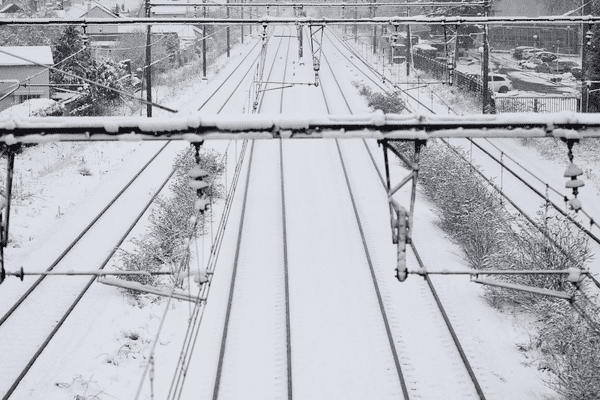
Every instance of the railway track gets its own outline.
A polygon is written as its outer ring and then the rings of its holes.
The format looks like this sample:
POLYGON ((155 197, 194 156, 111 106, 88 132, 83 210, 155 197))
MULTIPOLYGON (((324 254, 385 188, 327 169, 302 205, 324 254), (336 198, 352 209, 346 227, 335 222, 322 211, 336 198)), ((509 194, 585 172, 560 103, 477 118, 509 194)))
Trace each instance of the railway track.
MULTIPOLYGON (((276 163, 279 151, 277 141, 252 142, 251 147, 235 254, 231 271, 228 295, 212 398, 237 398, 251 395, 261 398, 291 397, 291 363, 289 355, 289 318, 285 271, 280 267, 285 261, 285 240, 282 229, 283 213, 281 193, 272 193, 271 189, 280 187, 281 173, 276 163), (258 261, 252 251, 265 247, 265 238, 269 238, 268 249, 258 261), (262 371, 252 375, 253 379, 243 378, 245 371, 262 371), (261 226, 260 234, 248 234, 253 231, 250 227, 261 226), (257 160, 273 160, 270 164, 257 160), (260 296, 255 295, 259 287, 260 296), (278 378, 282 383, 277 385, 278 378)), ((262 78, 264 82, 280 82, 271 84, 262 84, 263 90, 258 99, 258 111, 264 111, 265 103, 278 92, 270 89, 285 80, 285 69, 282 64, 288 64, 290 37, 271 38, 278 44, 266 48, 266 60, 273 60, 262 78), (281 62, 278 57, 282 45, 288 49, 281 62)))
MULTIPOLYGON (((3 400, 11 398, 38 359, 49 345, 95 281, 95 277, 83 276, 52 277, 40 276, 0 317, 0 351, 3 355, 0 365, 0 394, 3 400), (20 335, 13 334, 20 331, 20 335)), ((160 149, 62 252, 46 270, 55 272, 100 269, 104 268, 168 182, 173 173, 171 163, 175 155, 173 148, 184 148, 180 145, 167 142, 160 149), (132 213, 131 202, 138 205, 139 213, 132 213)), ((257 42, 222 82, 200 105, 201 109, 210 108, 221 112, 234 105, 240 98, 240 93, 248 92, 245 87, 257 57, 257 42)))
MULTIPOLYGON (((3 355, 3 361, 0 365, 0 392, 4 399, 8 399, 32 366, 94 282, 97 277, 81 276, 40 276, 0 319, 0 351, 3 355), (20 335, 13 334, 21 331, 20 335)), ((59 272, 103 269, 130 232, 171 177, 172 173, 169 168, 165 171, 164 166, 173 155, 174 150, 165 151, 168 142, 157 152, 127 184, 50 265, 45 271, 59 272), (136 213, 132 213, 131 202, 136 202, 138 206, 136 213), (156 186, 156 190, 148 195, 148 189, 156 186), (106 232, 112 232, 111 238, 106 238, 106 232), (156 177, 161 177, 157 186, 156 177)))
MULTIPOLYGON (((393 346, 381 299, 376 296, 378 282, 373 279, 373 269, 365 268, 369 255, 356 223, 346 218, 353 210, 346 181, 342 180, 344 167, 339 158, 339 151, 334 141, 279 143, 271 141, 253 143, 247 179, 229 287, 214 389, 211 395, 213 399, 236 398, 242 395, 255 398, 292 397, 302 398, 379 397, 399 398, 405 391, 393 346), (305 180, 325 174, 310 185, 319 185, 316 190, 303 190, 308 184, 305 180), (351 242, 344 252, 335 248, 341 237, 351 242), (334 193, 327 196, 331 201, 318 201, 323 193, 334 193), (364 279, 373 282, 372 287, 363 285, 364 279), (365 364, 373 372, 366 374, 365 364), (339 279, 344 275, 353 277, 349 279, 339 279), (340 296, 332 295, 331 289, 340 296)), ((284 111, 286 105, 281 102, 286 96, 284 91, 275 94, 269 93, 261 98, 261 109, 284 111)), ((266 79, 276 79, 275 71, 285 74, 286 68, 276 68, 279 47, 275 53, 275 62, 266 79)), ((289 58, 290 46, 281 59, 289 58)), ((284 75, 280 83, 289 78, 284 75)))
MULTIPOLYGON (((410 390, 411 396, 419 393, 426 398, 438 398, 449 392, 462 394, 461 398, 476 398, 485 399, 485 395, 452 325, 448 317, 443 305, 431 280, 426 279, 426 284, 420 281, 420 302, 427 305, 431 320, 426 323, 434 324, 437 337, 422 342, 421 346, 425 345, 437 349, 434 353, 436 366, 428 366, 438 368, 444 362, 448 363, 448 371, 452 371, 456 378, 442 384, 434 381, 420 379, 410 380, 406 385, 410 390), (431 312, 437 307, 437 316, 431 312), (453 342, 452 347, 446 345, 453 342)), ((380 177, 382 176, 373 158, 364 150, 369 148, 369 143, 363 140, 364 146, 352 144, 345 142, 338 144, 341 161, 351 170, 356 170, 354 174, 345 174, 349 190, 353 187, 362 187, 368 184, 365 179, 357 181, 356 177, 364 176, 355 167, 371 164, 376 168, 380 177), (344 162, 344 153, 353 162, 344 162)), ((377 282, 377 276, 381 280, 385 295, 390 301, 386 305, 396 310, 391 313, 397 318, 400 310, 395 309, 395 304, 405 304, 411 300, 404 298, 390 287, 384 284, 396 284, 385 278, 386 274, 390 279, 389 271, 382 269, 376 272, 372 265, 373 282, 377 282), (385 289, 392 289, 388 293, 385 289)), ((410 340, 414 340, 406 328, 399 325, 397 321, 411 321, 411 329, 415 328, 419 332, 427 332, 425 325, 418 330, 419 317, 406 315, 396 321, 394 329, 388 328, 390 342, 395 351, 394 336, 399 343, 405 344, 410 340)), ((360 199, 354 200, 358 196, 352 196, 357 220, 364 220, 365 225, 369 225, 373 221, 385 219, 382 214, 377 218, 372 218, 375 211, 370 203, 365 202, 361 210, 365 214, 362 219, 359 214, 359 207, 360 199)), ((412 346, 404 348, 403 359, 405 369, 416 372, 422 363, 416 356, 410 357, 405 357, 419 347, 419 343, 415 342, 412 346)), ((343 93, 342 88, 333 71, 325 53, 325 64, 332 72, 332 79, 325 82, 334 82, 338 90, 343 93)), ((368 243, 378 246, 382 239, 373 237, 368 243)), ((353 113, 352 107, 346 100, 344 103, 348 112, 353 113)), ((381 195, 385 197, 385 184, 378 190, 381 195)), ((375 254, 390 254, 389 250, 375 251, 375 254)), ((405 398, 410 398, 408 388, 404 393, 405 398)), ((367 251, 367 240, 363 233, 363 240, 367 251)), ((397 367, 400 372, 402 368, 398 361, 397 367)), ((424 370, 419 376, 427 376, 424 370)), ((382 309, 386 312, 383 303, 381 299, 382 309)), ((382 197, 381 205, 386 201, 382 197)), ((386 316, 387 325, 391 325, 386 316)), ((376 175, 371 180, 377 181, 376 175)), ((368 232, 376 230, 364 229, 368 232)), ((392 265, 386 263, 378 265, 392 265)), ((411 301, 416 301, 414 296, 411 301)), ((418 254, 415 247, 414 252, 418 254)), ((325 97, 325 87, 323 93, 325 97)))

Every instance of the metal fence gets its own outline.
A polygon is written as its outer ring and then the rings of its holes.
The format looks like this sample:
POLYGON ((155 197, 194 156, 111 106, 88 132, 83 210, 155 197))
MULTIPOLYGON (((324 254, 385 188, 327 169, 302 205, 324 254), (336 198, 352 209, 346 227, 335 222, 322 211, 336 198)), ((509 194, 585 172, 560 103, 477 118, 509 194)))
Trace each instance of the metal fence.
POLYGON ((533 97, 519 97, 496 95, 495 100, 496 113, 522 112, 543 113, 550 113, 564 111, 580 112, 581 100, 579 96, 560 96, 551 97, 547 96, 533 97))
MULTIPOLYGON (((550 113, 564 111, 568 111, 579 112, 581 107, 581 98, 578 96, 535 96, 519 97, 496 94, 492 91, 488 89, 488 95, 490 99, 494 99, 490 112, 501 113, 517 112, 550 113)), ((431 73, 436 79, 443 83, 449 83, 468 91, 475 93, 479 96, 482 96, 483 90, 482 80, 479 76, 468 74, 458 71, 454 71, 448 67, 447 63, 433 59, 422 54, 414 53, 413 58, 415 68, 431 73)))
POLYGON ((446 62, 439 61, 423 55, 418 53, 413 53, 413 59, 414 67, 421 70, 426 71, 432 74, 436 79, 443 83, 451 83, 450 70, 446 62))

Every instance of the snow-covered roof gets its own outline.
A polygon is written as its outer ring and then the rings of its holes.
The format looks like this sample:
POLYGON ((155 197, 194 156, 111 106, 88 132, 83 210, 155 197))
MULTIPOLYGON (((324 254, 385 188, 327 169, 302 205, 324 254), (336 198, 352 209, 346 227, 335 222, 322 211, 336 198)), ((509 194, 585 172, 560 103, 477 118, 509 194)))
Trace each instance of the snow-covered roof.
MULTIPOLYGON (((54 65, 51 48, 50 46, 7 46, 5 47, 0 47, 1 51, 45 65, 54 65)), ((10 56, 10 55, 4 53, 0 53, 0 66, 34 65, 33 63, 25 61, 19 58, 10 56)))
POLYGON ((23 7, 21 3, 17 1, 12 1, 12 0, 3 4, 0 9, 0 13, 11 13, 21 11, 23 10, 23 7))
POLYGON ((106 13, 114 16, 115 18, 119 16, 114 13, 114 11, 97 2, 92 0, 93 1, 88 1, 82 4, 72 4, 70 8, 64 12, 64 18, 79 18, 86 17, 88 12, 95 8, 101 9, 106 13))
POLYGON ((424 50, 437 50, 436 48, 428 44, 417 44, 412 46, 414 47, 412 48, 416 48, 424 50))

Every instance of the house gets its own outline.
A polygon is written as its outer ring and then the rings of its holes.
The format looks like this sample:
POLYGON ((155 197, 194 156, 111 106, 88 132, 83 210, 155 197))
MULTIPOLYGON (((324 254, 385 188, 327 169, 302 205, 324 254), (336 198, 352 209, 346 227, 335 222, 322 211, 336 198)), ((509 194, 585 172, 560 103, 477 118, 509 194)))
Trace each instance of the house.
POLYGON ((16 46, 14 47, 0 47, 0 91, 0 111, 5 109, 14 104, 18 104, 28 99, 37 98, 50 98, 50 71, 43 66, 53 66, 53 60, 51 46, 16 46))
POLYGON ((14 0, 9 0, 0 5, 0 14, 12 14, 22 12, 24 9, 23 5, 18 1, 14 0))
MULTIPOLYGON (((70 8, 65 11, 64 15, 60 15, 61 17, 69 19, 88 18, 108 18, 115 19, 120 17, 116 11, 118 7, 114 9, 110 9, 95 1, 92 0, 84 2, 83 4, 72 4, 70 8)), ((118 25, 109 25, 105 24, 101 25, 97 25, 89 24, 86 28, 86 33, 92 41, 116 41, 115 37, 118 33, 118 25)))

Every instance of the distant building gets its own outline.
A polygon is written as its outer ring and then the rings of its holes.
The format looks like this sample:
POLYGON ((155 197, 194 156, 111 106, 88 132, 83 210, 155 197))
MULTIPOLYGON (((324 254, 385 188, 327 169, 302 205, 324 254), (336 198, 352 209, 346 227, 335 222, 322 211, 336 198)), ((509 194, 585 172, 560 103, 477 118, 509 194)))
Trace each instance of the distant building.
POLYGON ((18 56, 14 57, 0 52, 0 100, 0 111, 5 109, 14 104, 19 104, 26 100, 36 98, 50 98, 50 71, 43 66, 53 66, 53 60, 51 46, 17 46, 13 47, 0 47, 0 50, 13 55, 18 56), (33 62, 27 61, 17 57, 24 58, 33 62))
MULTIPOLYGON (((549 51, 559 53, 576 54, 580 53, 581 39, 580 24, 568 25, 523 23, 518 25, 514 24, 506 25, 490 25, 489 30, 491 47, 498 49, 511 49, 518 46, 531 46, 545 49, 549 51)), ((514 16, 537 17, 550 14, 546 2, 542 0, 494 0, 491 12, 491 16, 514 16)))
POLYGON ((546 3, 542 0, 529 0, 525 1, 521 0, 495 0, 492 6, 491 15, 496 16, 520 16, 535 17, 548 14, 546 3))
POLYGON ((23 5, 18 1, 14 0, 10 0, 5 2, 0 5, 0 14, 12 14, 22 12, 24 9, 23 5))

